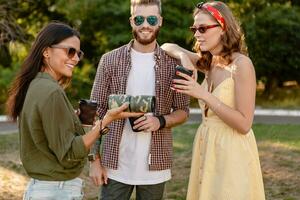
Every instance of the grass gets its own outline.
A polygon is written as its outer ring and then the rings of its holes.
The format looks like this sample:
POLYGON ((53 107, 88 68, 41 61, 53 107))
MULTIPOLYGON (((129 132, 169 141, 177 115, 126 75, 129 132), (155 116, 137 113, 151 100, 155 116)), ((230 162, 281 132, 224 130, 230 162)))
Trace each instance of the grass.
POLYGON ((294 109, 300 109, 300 86, 294 86, 296 87, 291 87, 277 88, 273 91, 272 92, 269 97, 265 97, 262 92, 263 91, 257 91, 256 100, 256 105, 260 107, 269 108, 275 108, 294 109))
POLYGON ((296 149, 300 150, 300 126, 298 125, 267 125, 257 124, 253 127, 254 133, 255 131, 256 139, 259 141, 269 142, 274 144, 278 143, 290 147, 288 148, 296 149))
MULTIPOLYGON (((266 200, 293 200, 300 199, 300 125, 265 125, 257 124, 253 127, 257 140, 258 146, 263 174, 266 196, 266 200)), ((192 150, 192 145, 194 136, 199 124, 185 124, 174 129, 174 166, 172 170, 172 180, 166 184, 165 199, 172 200, 184 200, 186 194, 192 150)), ((18 134, 11 134, 9 135, 0 135, 0 199, 20 199, 25 188, 28 177, 26 176, 18 157, 18 134)), ((90 181, 88 177, 88 168, 87 165, 81 176, 86 181, 86 185, 85 189, 86 199, 97 199, 98 189, 90 181)))

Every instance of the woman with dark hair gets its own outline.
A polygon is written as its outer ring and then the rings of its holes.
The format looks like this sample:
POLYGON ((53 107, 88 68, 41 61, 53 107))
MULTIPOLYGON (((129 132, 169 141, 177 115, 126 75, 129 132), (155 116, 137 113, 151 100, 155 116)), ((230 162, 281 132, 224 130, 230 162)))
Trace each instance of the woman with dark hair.
POLYGON ((195 136, 190 176, 187 196, 187 200, 261 200, 265 199, 261 170, 255 137, 251 128, 254 114, 256 86, 255 70, 249 57, 247 57, 241 29, 229 8, 224 3, 218 1, 199 3, 194 12, 194 24, 190 28, 194 35, 196 42, 194 47, 195 53, 182 48, 175 44, 165 44, 161 47, 170 55, 181 60, 182 65, 191 70, 196 69, 205 74, 205 79, 201 85, 197 83, 196 70, 193 78, 181 73, 177 74, 185 79, 174 79, 172 88, 177 91, 197 98, 202 111, 202 122, 195 136))
POLYGON ((122 118, 141 115, 138 113, 131 113, 123 112, 129 105, 125 105, 108 111, 103 119, 96 121, 94 127, 86 135, 77 116, 63 89, 71 79, 73 70, 84 54, 80 49, 80 37, 78 32, 67 25, 62 23, 53 22, 44 27, 38 35, 15 80, 12 85, 7 102, 7 111, 10 117, 14 120, 18 120, 20 135, 20 154, 23 165, 28 175, 32 178, 24 195, 24 199, 82 199, 82 180, 78 177, 82 170, 90 147, 99 137, 108 124, 114 120, 122 118))

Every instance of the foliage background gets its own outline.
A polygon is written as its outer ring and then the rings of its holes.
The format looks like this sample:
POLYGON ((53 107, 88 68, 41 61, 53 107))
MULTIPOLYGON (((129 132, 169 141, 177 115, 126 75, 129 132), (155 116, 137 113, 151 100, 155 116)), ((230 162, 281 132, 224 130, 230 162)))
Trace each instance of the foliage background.
MULTIPOLYGON (((75 70, 71 86, 66 90, 75 107, 79 98, 89 98, 98 62, 102 54, 127 43, 132 38, 130 26, 128 22, 130 15, 130 0, 116 0, 0 0, 0 114, 3 113, 5 101, 7 96, 10 83, 17 72, 31 45, 37 33, 44 25, 53 20, 63 21, 77 28, 81 33, 82 48, 85 53, 85 58, 75 70)), ((245 33, 249 54, 256 68, 257 80, 264 84, 265 88, 261 95, 268 100, 272 100, 275 93, 283 86, 285 81, 300 81, 300 50, 299 46, 300 42, 300 0, 263 0, 259 1, 251 0, 229 0, 225 1, 240 21, 245 33)), ((194 0, 162 0, 164 23, 161 29, 158 41, 161 44, 165 42, 173 42, 191 50, 193 44, 193 36, 187 28, 193 23, 192 12, 198 1, 194 0)), ((296 105, 300 106, 296 100, 296 105)))

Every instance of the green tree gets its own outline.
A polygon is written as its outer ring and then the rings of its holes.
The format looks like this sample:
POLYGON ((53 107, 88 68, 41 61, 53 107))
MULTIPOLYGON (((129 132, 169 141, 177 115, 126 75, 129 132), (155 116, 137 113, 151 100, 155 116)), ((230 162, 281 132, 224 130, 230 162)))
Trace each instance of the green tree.
POLYGON ((25 36, 24 32, 21 27, 20 27, 16 21, 16 19, 13 14, 17 11, 15 2, 13 1, 5 2, 1 0, 0 3, 0 64, 4 67, 9 67, 12 61, 12 58, 9 51, 9 46, 8 46, 11 41, 18 41, 25 42, 25 36))
POLYGON ((298 7, 293 7, 287 4, 284 5, 274 4, 268 6, 256 13, 255 17, 245 23, 245 28, 247 43, 249 50, 250 57, 252 58, 257 72, 257 78, 266 81, 266 90, 265 94, 268 95, 276 87, 281 85, 283 81, 294 80, 300 81, 300 51, 299 47, 300 41, 300 37, 299 33, 300 27, 300 11, 298 7))
POLYGON ((129 40, 131 36, 130 33, 130 29, 128 24, 129 12, 129 1, 125 1, 119 0, 120 1, 98 0, 79 0, 75 1, 69 0, 60 0, 57 5, 58 9, 66 15, 69 21, 79 29, 81 34, 81 47, 85 53, 85 62, 89 62, 96 66, 102 54, 112 49, 124 44, 124 42, 129 40), (68 9, 64 8, 68 7, 68 9))
POLYGON ((20 64, 25 56, 19 58, 20 52, 24 49, 28 51, 31 43, 37 33, 45 24, 51 20, 56 20, 65 21, 64 15, 58 12, 56 8, 56 0, 8 0, 0 0, 0 113, 2 113, 4 109, 4 103, 7 98, 7 91, 10 83, 18 70, 19 72, 20 64), (22 44, 22 48, 18 48, 22 44))
POLYGON ((18 42, 28 46, 32 41, 38 30, 40 30, 45 24, 51 20, 56 20, 65 21, 65 17, 61 13, 57 12, 56 5, 55 6, 56 0, 12 0, 8 1, 4 0, 0 0, 0 65, 7 67, 11 67, 13 58, 9 49, 9 44, 12 42, 18 42))

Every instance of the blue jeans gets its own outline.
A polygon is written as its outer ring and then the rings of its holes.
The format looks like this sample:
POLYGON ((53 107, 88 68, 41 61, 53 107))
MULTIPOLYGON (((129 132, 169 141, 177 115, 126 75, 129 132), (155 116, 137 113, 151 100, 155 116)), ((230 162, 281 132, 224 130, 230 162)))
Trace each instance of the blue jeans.
POLYGON ((31 179, 24 194, 23 199, 24 200, 82 200, 83 198, 83 183, 82 179, 78 178, 76 178, 71 180, 65 181, 43 181, 35 179, 31 179))

